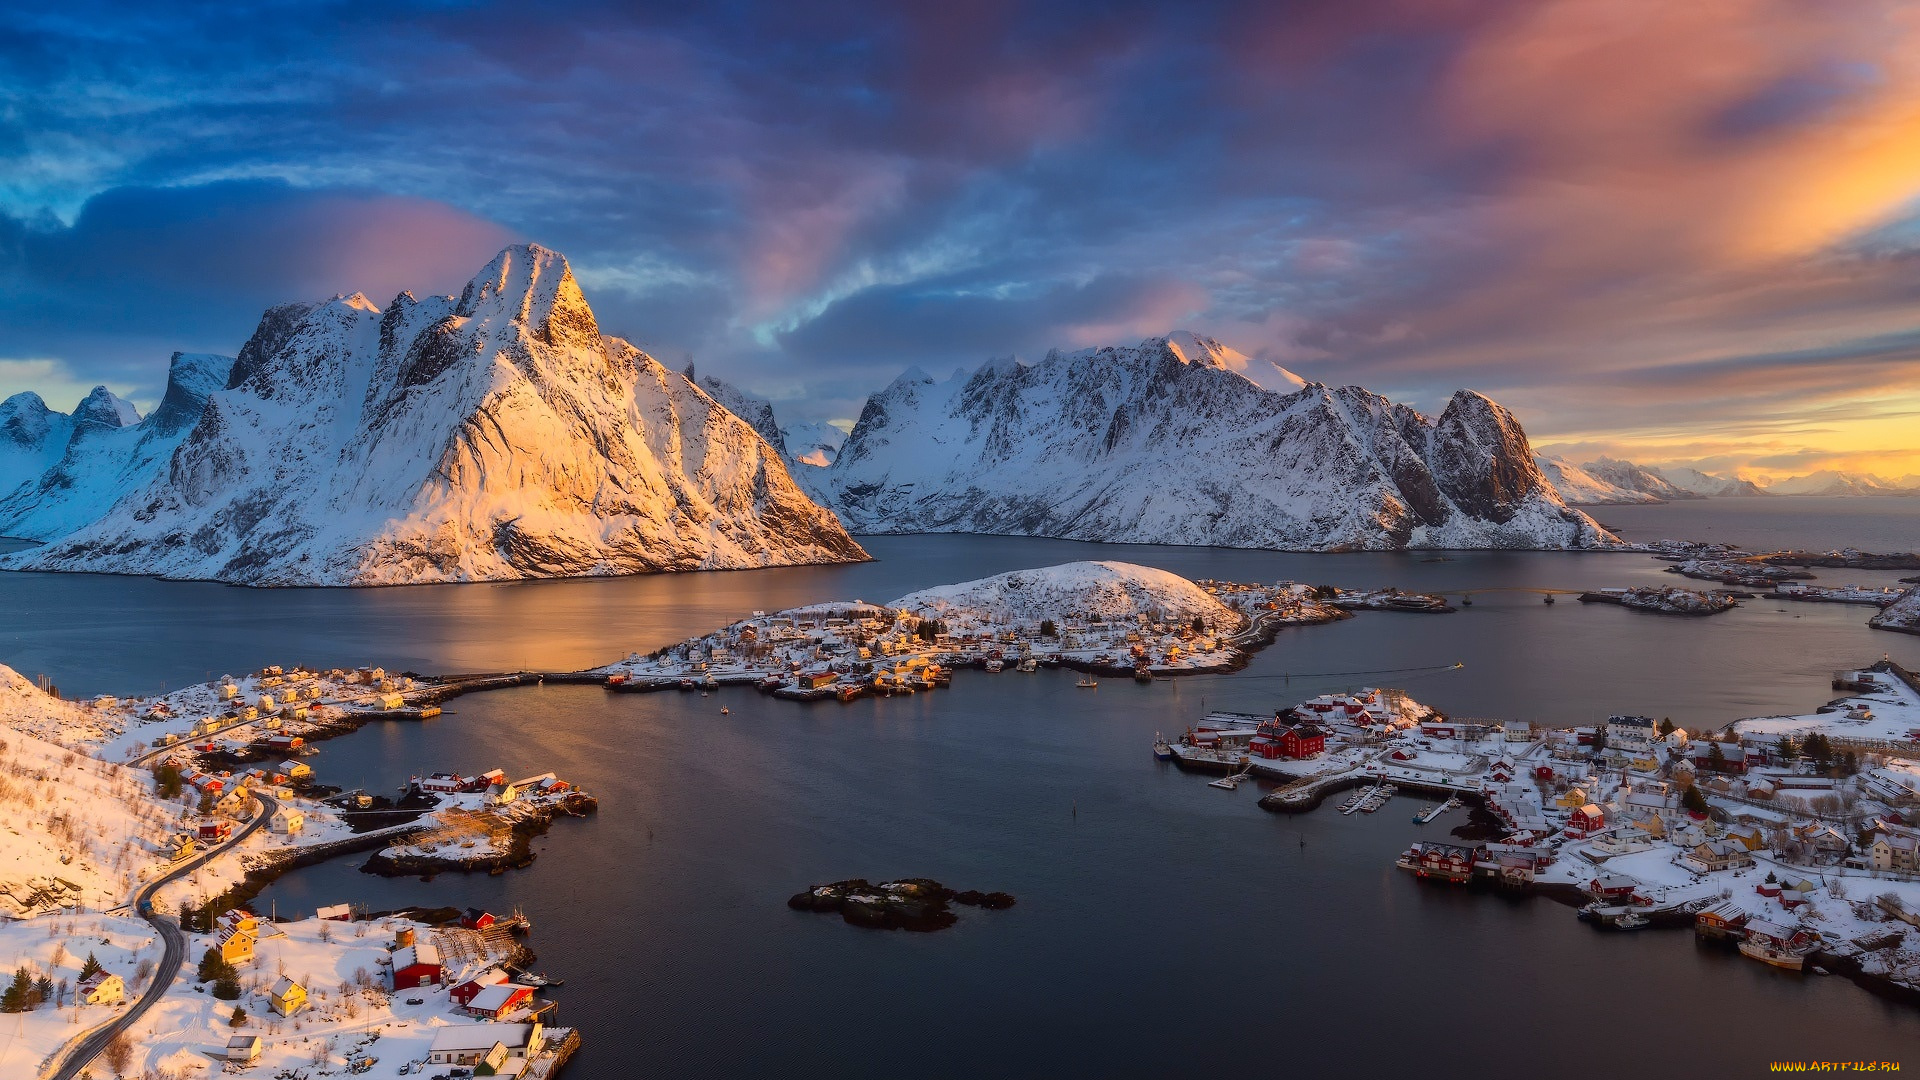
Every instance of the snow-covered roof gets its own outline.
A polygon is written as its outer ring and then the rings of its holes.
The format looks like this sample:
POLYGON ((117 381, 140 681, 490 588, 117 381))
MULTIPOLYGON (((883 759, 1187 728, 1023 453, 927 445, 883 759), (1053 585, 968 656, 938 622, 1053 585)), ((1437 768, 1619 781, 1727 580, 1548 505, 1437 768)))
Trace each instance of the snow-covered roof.
POLYGON ((442 962, 437 946, 430 942, 420 942, 412 945, 402 947, 394 953, 393 962, 396 972, 417 965, 439 966, 442 962))
POLYGON ((524 993, 530 994, 533 988, 508 982, 489 984, 473 995, 468 1007, 476 1011, 495 1011, 506 1006, 513 998, 524 993))

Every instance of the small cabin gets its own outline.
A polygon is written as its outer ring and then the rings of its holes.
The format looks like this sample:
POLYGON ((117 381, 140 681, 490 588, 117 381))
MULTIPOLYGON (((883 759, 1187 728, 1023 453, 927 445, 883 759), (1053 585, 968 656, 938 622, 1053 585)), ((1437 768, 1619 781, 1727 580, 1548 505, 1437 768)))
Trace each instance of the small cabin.
POLYGON ((283 975, 270 989, 268 993, 270 1008, 281 1016, 291 1016, 307 1005, 307 991, 302 985, 283 975))

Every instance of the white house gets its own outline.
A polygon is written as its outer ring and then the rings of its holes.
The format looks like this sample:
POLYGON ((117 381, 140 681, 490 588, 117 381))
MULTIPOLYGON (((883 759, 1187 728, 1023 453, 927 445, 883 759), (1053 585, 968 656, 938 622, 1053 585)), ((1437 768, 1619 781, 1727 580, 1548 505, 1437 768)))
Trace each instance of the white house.
MULTIPOLYGON (((498 1049, 503 1049, 502 1060, 516 1057, 523 1060, 538 1053, 543 1041, 543 1025, 536 1021, 528 1023, 482 1023, 449 1025, 436 1031, 428 1053, 428 1062, 432 1064, 474 1065, 493 1056, 498 1049)), ((495 1064, 496 1073, 505 1071, 495 1064)))
POLYGON ((1606 733, 1609 746, 1625 749, 1645 748, 1651 744, 1657 736, 1657 724, 1651 717, 1616 715, 1609 717, 1606 726, 1606 733))
POLYGON ((276 811, 270 822, 271 828, 274 833, 292 836, 300 834, 304 827, 304 813, 297 809, 283 807, 276 811))
POLYGON ((248 1065, 257 1062, 262 1053, 262 1039, 258 1034, 232 1035, 226 1045, 225 1060, 229 1063, 248 1065))
POLYGON ((125 1001, 125 987, 122 976, 101 970, 80 983, 76 990, 76 999, 83 1004, 96 1005, 114 1005, 125 1001))

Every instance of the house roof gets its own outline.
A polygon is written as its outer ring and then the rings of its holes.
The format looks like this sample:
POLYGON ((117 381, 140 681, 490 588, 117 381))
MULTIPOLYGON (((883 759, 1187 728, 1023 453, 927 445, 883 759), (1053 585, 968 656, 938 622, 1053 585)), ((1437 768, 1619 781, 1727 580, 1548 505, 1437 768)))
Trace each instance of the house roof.
POLYGON ((305 988, 290 978, 282 975, 269 991, 271 995, 277 997, 284 997, 296 990, 304 994, 305 988))
POLYGON ((477 1011, 493 1011, 503 1008, 517 996, 532 993, 532 988, 512 983, 497 983, 485 987, 475 994, 467 1007, 477 1011))
POLYGON ((501 1042, 511 1049, 526 1046, 530 1039, 534 1025, 529 1023, 464 1023, 443 1027, 435 1033, 429 1050, 436 1052, 487 1050, 501 1042))
POLYGON ((397 971, 420 965, 439 967, 442 962, 437 946, 430 942, 421 942, 397 949, 393 957, 394 969, 397 971))
POLYGON ((235 1049, 253 1049, 260 1041, 260 1036, 256 1034, 249 1034, 245 1035, 234 1035, 230 1037, 226 1047, 230 1050, 235 1049))

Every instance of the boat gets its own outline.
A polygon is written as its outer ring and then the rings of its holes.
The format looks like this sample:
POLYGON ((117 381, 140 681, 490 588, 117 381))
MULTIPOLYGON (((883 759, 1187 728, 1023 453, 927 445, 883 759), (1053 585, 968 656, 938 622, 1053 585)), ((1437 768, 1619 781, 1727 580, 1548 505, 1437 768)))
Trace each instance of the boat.
POLYGON ((678 688, 682 690, 692 690, 696 688, 696 684, 694 680, 690 678, 681 678, 678 682, 678 688))
POLYGON ((1742 954, 1766 964, 1788 970, 1800 971, 1804 969, 1805 954, 1799 951, 1783 948, 1775 944, 1750 940, 1744 940, 1738 943, 1738 949, 1742 954))
POLYGON ((1472 606, 1473 602, 1471 596, 1463 596, 1462 601, 1463 606, 1472 606))
POLYGON ((1028 673, 1037 672, 1039 665, 1036 659, 1030 657, 1021 661, 1017 666, 1018 672, 1028 673))
POLYGON ((1549 594, 1544 597, 1544 603, 1548 605, 1554 604, 1555 600, 1552 594, 1549 594))
POLYGON ((1153 747, 1154 755, 1158 760, 1165 761, 1172 760, 1174 756, 1172 746, 1157 732, 1153 747))
POLYGON ((1086 676, 1077 681, 1075 685, 1079 688, 1097 688, 1099 684, 1097 679, 1091 676, 1086 676))
POLYGON ((1134 667, 1132 674, 1134 681, 1142 683, 1149 683, 1154 680, 1151 672, 1143 665, 1134 667))
POLYGON ((1651 924, 1651 920, 1644 915, 1637 913, 1630 912, 1619 917, 1614 924, 1620 930, 1634 930, 1643 928, 1651 924))
POLYGON ((984 665, 984 670, 991 673, 996 673, 1001 672, 1004 668, 1004 662, 999 659, 988 659, 984 665))
POLYGON ((730 715, 730 711, 727 707, 723 706, 720 712, 722 716, 730 715))

